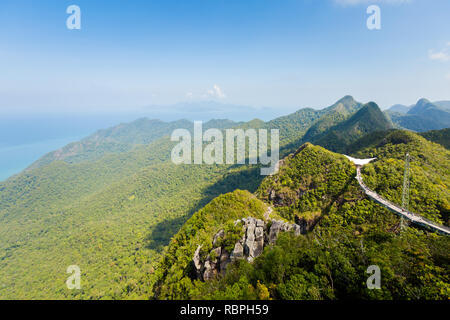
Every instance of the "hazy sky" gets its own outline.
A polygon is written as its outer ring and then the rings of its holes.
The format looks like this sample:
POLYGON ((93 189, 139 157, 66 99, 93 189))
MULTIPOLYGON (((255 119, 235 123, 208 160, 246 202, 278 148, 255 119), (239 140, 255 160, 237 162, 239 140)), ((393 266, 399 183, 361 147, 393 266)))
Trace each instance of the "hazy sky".
POLYGON ((225 103, 278 108, 325 107, 348 93, 363 103, 372 100, 384 107, 397 103, 412 104, 423 96, 433 100, 450 100, 450 0, 371 0, 157 0, 98 1, 88 0, 0 0, 0 113, 67 112, 133 110, 142 106, 202 100, 215 100, 225 103), (382 30, 369 31, 366 26, 367 6, 374 3, 381 7, 382 30), (73 3, 81 8, 81 30, 67 30, 67 7, 73 3))

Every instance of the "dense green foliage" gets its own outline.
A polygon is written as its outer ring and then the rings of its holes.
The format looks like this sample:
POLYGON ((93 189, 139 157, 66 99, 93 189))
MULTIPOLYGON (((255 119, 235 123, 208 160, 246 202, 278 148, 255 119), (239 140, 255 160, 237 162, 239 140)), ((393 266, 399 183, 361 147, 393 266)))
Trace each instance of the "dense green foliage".
POLYGON ((375 103, 369 103, 359 110, 347 120, 343 121, 332 127, 322 135, 312 140, 312 142, 329 150, 342 153, 346 152, 347 146, 362 137, 372 132, 381 131, 392 129, 392 125, 375 103))
POLYGON ((234 190, 239 187, 254 191, 259 183, 259 171, 255 168, 223 166, 177 166, 168 161, 173 144, 166 137, 147 145, 138 146, 127 152, 105 155, 101 159, 71 164, 59 161, 27 171, 0 184, 0 277, 2 281, 0 297, 21 299, 32 298, 132 299, 149 297, 151 270, 171 237, 194 212, 218 195, 234 190), (68 291, 65 285, 67 266, 79 265, 82 271, 82 291, 68 291))
POLYGON ((312 125, 308 130, 303 138, 304 141, 313 141, 319 138, 331 128, 336 125, 346 120, 353 114, 362 107, 362 104, 357 102, 350 96, 346 96, 340 100, 335 104, 323 110, 321 118, 312 125))
POLYGON ((354 177, 355 175, 355 169, 344 156, 338 157, 331 152, 320 147, 309 144, 305 144, 296 154, 285 158, 279 172, 275 177, 265 179, 257 191, 258 196, 262 199, 268 202, 272 202, 276 205, 276 209, 280 216, 290 221, 294 222, 296 218, 305 218, 309 220, 321 215, 324 210, 339 196, 354 177), (276 199, 270 199, 271 192, 276 194, 276 199))
POLYGON ((243 261, 234 265, 223 278, 212 281, 200 287, 198 293, 192 298, 213 299, 275 299, 298 300, 347 299, 447 299, 450 294, 448 266, 448 258, 449 242, 444 238, 433 234, 425 235, 409 229, 402 237, 395 236, 384 230, 375 230, 356 236, 337 225, 327 225, 328 232, 315 231, 312 235, 305 237, 295 237, 290 234, 281 235, 275 246, 265 249, 263 255, 257 258, 253 264, 243 261), (366 271, 370 265, 376 265, 380 267, 382 277, 381 290, 369 290, 365 284, 369 275, 366 271))
MULTIPOLYGON (((186 129, 192 131, 193 123, 187 120, 182 120, 170 122, 165 122, 158 120, 150 120, 146 118, 142 118, 130 123, 123 123, 113 127, 99 131, 88 137, 77 142, 72 143, 58 150, 52 152, 44 156, 33 164, 30 168, 35 168, 47 165, 55 161, 64 161, 68 163, 77 163, 88 160, 91 161, 97 160, 108 154, 120 153, 127 152, 141 145, 147 145, 169 134, 176 129, 186 129)), ((233 127, 239 124, 229 120, 219 120, 215 119, 207 122, 202 126, 206 129, 213 128, 224 129, 233 127)))
MULTIPOLYGON (((104 299, 144 298, 149 296, 151 272, 154 264, 158 261, 161 251, 192 213, 218 195, 240 188, 254 191, 261 180, 258 168, 243 166, 175 166, 170 161, 170 153, 174 145, 167 137, 175 127, 192 130, 193 124, 187 121, 168 123, 143 119, 132 123, 120 125, 97 133, 78 143, 72 144, 41 159, 28 170, 0 184, 0 276, 2 283, 0 290, 0 298, 63 298, 104 299), (79 292, 67 290, 65 283, 67 266, 78 263, 83 273, 83 290, 79 292)), ((259 128, 267 125, 259 120, 240 125, 228 120, 211 120, 203 125, 204 129, 213 128, 226 128, 235 125, 240 128, 259 128)), ((289 135, 281 131, 284 140, 290 140, 289 135)))
MULTIPOLYGON (((192 123, 187 121, 167 123, 143 119, 99 132, 88 138, 46 156, 26 171, 0 184, 0 298, 13 299, 128 299, 153 297, 156 279, 159 297, 170 298, 232 297, 247 298, 334 298, 351 297, 356 291, 345 291, 337 285, 339 276, 362 280, 360 261, 385 261, 388 272, 406 286, 381 297, 415 297, 407 288, 416 281, 423 290, 434 294, 427 281, 436 281, 444 294, 448 283, 448 243, 443 238, 410 230, 405 243, 397 239, 398 218, 366 199, 354 180, 354 169, 345 158, 319 147, 307 145, 298 153, 287 158, 279 174, 263 180, 255 166, 175 166, 168 160, 174 144, 167 139, 173 128, 192 129, 192 123), (279 250, 288 253, 293 260, 269 250, 252 265, 242 263, 224 279, 208 284, 192 281, 188 264, 198 244, 203 243, 203 255, 209 248, 212 234, 221 226, 227 233, 225 246, 231 246, 240 233, 229 222, 248 215, 259 217, 267 210, 269 189, 274 189, 282 201, 275 205, 274 215, 293 222, 297 218, 319 221, 312 234, 297 239, 281 238, 279 250), (82 291, 69 291, 65 285, 67 266, 80 265, 82 273, 82 291), (277 268, 283 263, 290 271, 275 279, 269 278, 269 268, 262 268, 266 263, 277 268), (348 239, 348 246, 336 246, 329 250, 316 244, 318 237, 330 245, 342 237, 348 239), (350 273, 339 274, 340 264, 332 264, 332 258, 342 262, 345 257, 354 268, 350 273), (422 263, 431 269, 422 275, 409 273, 409 266, 422 263), (321 293, 307 289, 296 293, 296 282, 315 284, 321 293), (360 257, 355 253, 361 240, 374 255, 360 257), (238 189, 254 192, 259 188, 257 195, 260 199, 244 191, 231 192, 238 189), (161 263, 161 253, 171 242, 161 263), (299 258, 305 265, 290 266, 296 263, 299 258), (383 257, 374 256, 378 249, 383 257), (402 259, 411 265, 401 265, 402 259)), ((404 153, 413 154, 411 207, 432 220, 448 223, 449 154, 443 148, 411 133, 375 132, 353 142, 365 130, 360 130, 344 144, 352 143, 347 149, 357 156, 376 156, 380 159, 364 171, 365 178, 370 186, 394 202, 399 201, 404 153)), ((258 120, 238 124, 225 120, 209 121, 203 128, 280 128, 282 156, 297 150, 308 129, 314 124, 322 137, 336 131, 342 134, 349 128, 360 128, 349 123, 361 106, 347 97, 335 105, 323 110, 303 109, 291 115, 266 122, 258 120)), ((377 123, 377 112, 368 112, 363 121, 377 123)))
MULTIPOLYGON (((159 164, 144 168, 129 176, 93 192, 77 197, 72 193, 64 193, 47 198, 41 203, 35 200, 36 207, 26 207, 26 202, 19 204, 12 210, 4 210, 1 220, 0 272, 3 286, 0 290, 2 298, 67 298, 104 299, 145 298, 149 296, 151 273, 162 249, 190 215, 214 197, 243 185, 249 177, 231 174, 224 167, 177 166, 170 164, 159 164), (70 291, 65 288, 66 268, 74 264, 80 266, 82 273, 82 291, 70 291)), ((63 172, 53 170, 54 174, 63 172)))
POLYGON ((450 128, 445 128, 447 129, 439 130, 434 130, 422 133, 421 132, 421 136, 422 136, 428 140, 439 144, 443 146, 448 149, 450 149, 450 128))
POLYGON ((192 258, 197 247, 201 245, 201 255, 205 256, 212 250, 212 237, 221 229, 227 230, 224 242, 230 237, 235 241, 241 237, 231 237, 235 233, 229 231, 234 229, 234 221, 247 217, 254 217, 262 219, 264 214, 267 210, 267 206, 253 195, 246 191, 237 190, 234 192, 220 196, 196 213, 186 223, 172 240, 157 271, 158 275, 158 282, 156 288, 157 294, 160 299, 186 299, 191 298, 199 293, 199 289, 205 284, 197 280, 193 280, 193 275, 192 258))
POLYGON ((439 145, 427 141, 418 135, 408 131, 390 131, 383 135, 377 134, 375 141, 355 154, 359 157, 377 157, 378 161, 371 163, 364 168, 363 173, 366 184, 373 190, 394 203, 401 204, 405 154, 410 153, 411 158, 410 199, 410 210, 439 223, 449 225, 450 205, 450 152, 439 145))
POLYGON ((285 144, 294 143, 298 148, 298 140, 302 138, 310 126, 318 121, 325 114, 325 110, 316 110, 308 108, 305 108, 287 116, 278 118, 268 122, 262 128, 273 129, 281 129, 280 134, 280 138, 284 145, 285 144))
MULTIPOLYGON (((195 235, 191 238, 186 231, 175 237, 181 237, 188 248, 171 243, 163 259, 177 264, 177 268, 168 270, 170 263, 160 265, 160 273, 164 275, 161 282, 166 294, 157 295, 158 298, 227 299, 437 299, 447 299, 450 295, 450 262, 448 237, 422 231, 411 226, 400 234, 399 218, 365 197, 354 177, 355 170, 346 158, 307 143, 297 153, 285 159, 279 173, 264 180, 257 192, 260 198, 276 207, 276 212, 285 219, 293 221, 299 218, 318 218, 313 212, 319 212, 319 221, 313 231, 304 236, 295 237, 289 233, 281 235, 275 246, 265 248, 264 253, 251 264, 242 260, 229 267, 225 276, 208 282, 192 281, 189 277, 189 262, 197 245, 211 243, 212 232, 202 242, 195 235), (369 290, 365 284, 369 275, 365 272, 370 265, 377 265, 381 268, 382 290, 369 290), (184 283, 178 290, 166 286, 172 283, 184 283), (270 198, 274 189, 277 198, 270 198), (187 284, 189 289, 181 290, 187 284)), ((412 179, 412 207, 429 218, 438 220, 446 209, 439 200, 439 196, 448 196, 448 181, 442 181, 442 186, 426 191, 439 175, 448 175, 448 151, 412 133, 401 131, 388 131, 382 136, 378 133, 365 141, 377 141, 354 155, 375 155, 379 159, 364 171, 364 178, 374 189, 388 197, 398 192, 397 175, 385 175, 383 170, 372 170, 388 166, 394 171, 402 167, 401 158, 407 151, 421 160, 413 165, 414 174, 418 171, 419 177, 412 179), (425 185, 428 178, 432 179, 429 185, 425 185), (379 181, 378 187, 372 184, 379 181)), ((202 211, 202 219, 212 221, 207 217, 211 212, 217 220, 217 211, 206 206, 202 211)), ((215 231, 221 227, 213 223, 215 231)))

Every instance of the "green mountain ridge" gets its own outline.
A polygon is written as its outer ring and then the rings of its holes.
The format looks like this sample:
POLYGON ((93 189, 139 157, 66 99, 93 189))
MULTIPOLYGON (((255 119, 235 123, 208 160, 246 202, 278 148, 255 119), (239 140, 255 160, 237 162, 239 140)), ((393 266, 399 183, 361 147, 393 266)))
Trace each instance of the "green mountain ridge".
POLYGON ((365 135, 372 132, 392 129, 392 125, 375 103, 368 103, 360 109, 348 119, 332 127, 322 135, 311 140, 315 144, 320 145, 330 150, 338 152, 345 152, 348 145, 365 135))
POLYGON ((422 136, 428 140, 439 144, 443 146, 448 149, 450 149, 450 128, 445 128, 447 129, 438 130, 434 130, 422 133, 421 134, 422 136))
MULTIPOLYGON (((409 228, 400 235, 400 218, 366 198, 354 178, 355 168, 345 157, 314 145, 306 144, 295 153, 284 159, 279 173, 264 180, 256 193, 258 200, 251 194, 239 191, 219 197, 194 215, 172 240, 157 270, 158 280, 155 284, 156 299, 320 299, 447 299, 450 292, 448 242, 446 237, 409 228), (271 217, 289 221, 316 220, 317 225, 308 234, 295 237, 288 233, 280 235, 276 245, 265 248, 263 254, 252 263, 240 259, 227 267, 226 275, 204 282, 196 279, 192 273, 192 258, 197 247, 201 246, 206 254, 211 248, 212 237, 221 229, 230 230, 225 232, 225 241, 233 240, 232 223, 238 218, 250 216, 262 219, 268 205, 275 207, 271 217), (368 290, 365 284, 367 267, 376 263, 384 274, 383 290, 368 290)), ((364 179, 375 190, 395 202, 399 201, 398 175, 404 164, 401 159, 405 148, 409 149, 418 163, 413 166, 414 176, 412 183, 412 209, 437 220, 448 214, 450 196, 448 192, 449 180, 431 184, 427 179, 438 179, 443 173, 448 178, 448 169, 432 156, 438 154, 445 158, 450 156, 448 151, 412 133, 401 131, 391 131, 370 138, 376 147, 363 148, 353 155, 377 155, 379 160, 364 169, 364 179), (398 171, 394 178, 389 180, 391 173, 398 171), (436 193, 444 197, 441 204, 436 193), (439 184, 446 186, 439 191, 439 184)))
MULTIPOLYGON (((46 165, 54 161, 63 161, 69 163, 78 163, 84 161, 93 161, 101 158, 106 155, 127 152, 140 145, 147 145, 161 138, 170 134, 174 129, 186 129, 192 132, 193 122, 186 120, 181 120, 170 122, 165 122, 158 120, 151 120, 147 118, 142 118, 130 123, 123 123, 110 128, 98 131, 92 135, 78 142, 72 143, 60 149, 46 155, 31 165, 28 169, 32 169, 46 165)), ((203 124, 205 129, 214 128, 225 129, 237 126, 240 123, 225 119, 213 119, 203 124)))
POLYGON ((332 127, 345 120, 349 118, 351 115, 362 107, 362 104, 357 102, 350 96, 345 96, 333 105, 323 110, 324 115, 310 127, 306 133, 303 138, 304 141, 312 141, 332 127))

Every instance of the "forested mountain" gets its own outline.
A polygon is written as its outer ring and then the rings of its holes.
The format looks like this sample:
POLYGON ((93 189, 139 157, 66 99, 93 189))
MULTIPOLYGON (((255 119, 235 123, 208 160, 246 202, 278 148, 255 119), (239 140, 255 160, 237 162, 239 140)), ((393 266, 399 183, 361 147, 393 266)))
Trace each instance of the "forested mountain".
POLYGON ((426 99, 420 99, 415 106, 411 106, 407 113, 403 114, 396 112, 389 111, 389 115, 394 123, 404 128, 419 132, 422 132, 432 130, 438 130, 450 127, 450 112, 446 102, 438 102, 438 104, 430 102, 426 99))
MULTIPOLYGON (((192 130, 193 126, 193 122, 186 120, 182 120, 170 122, 165 122, 158 120, 151 120, 146 118, 142 118, 130 123, 123 123, 110 128, 98 131, 92 135, 78 142, 72 143, 60 149, 46 155, 30 166, 30 169, 40 167, 48 164, 54 161, 63 161, 69 163, 76 163, 88 160, 90 161, 99 159, 103 156, 113 153, 127 152, 139 145, 147 145, 152 142, 169 134, 176 129, 185 129, 192 130)), ((233 127, 239 124, 229 120, 220 120, 216 119, 208 121, 204 125, 204 129, 213 128, 223 129, 233 127)))
MULTIPOLYGON (((152 265, 156 261, 161 249, 189 216, 194 211, 214 197, 241 187, 252 189, 252 184, 258 184, 258 174, 256 168, 240 175, 240 169, 234 169, 229 166, 176 166, 170 160, 170 154, 174 144, 169 140, 170 130, 161 138, 149 144, 136 145, 131 150, 119 153, 109 152, 100 157, 93 148, 94 157, 73 163, 57 161, 31 169, 0 183, 0 277, 4 286, 0 286, 0 298, 100 298, 145 298, 149 296, 150 284, 142 284, 150 277, 152 265), (78 264, 86 276, 83 290, 75 292, 65 290, 65 267, 78 264)), ((85 157, 83 150, 78 156, 85 157)))
POLYGON ((349 118, 331 127, 320 135, 314 137, 309 141, 333 151, 342 152, 340 153, 346 152, 346 147, 353 142, 367 134, 372 132, 388 130, 393 128, 390 122, 375 103, 369 103, 365 105, 349 118))
MULTIPOLYGON (((201 237, 211 236, 210 231, 231 219, 243 218, 247 214, 266 219, 261 214, 277 199, 286 199, 300 191, 307 193, 302 209, 285 205, 277 207, 269 216, 287 221, 324 219, 335 203, 341 216, 354 206, 356 211, 349 211, 350 218, 359 221, 354 212, 367 214, 359 229, 347 229, 346 237, 384 219, 394 228, 398 220, 386 211, 381 211, 360 193, 354 183, 354 171, 347 160, 322 148, 307 144, 299 153, 308 157, 291 156, 306 166, 299 177, 287 177, 276 184, 275 197, 269 201, 263 187, 274 178, 267 178, 263 183, 257 167, 228 165, 174 165, 169 158, 174 144, 168 139, 173 129, 184 128, 192 131, 193 123, 185 120, 167 123, 155 120, 141 119, 134 122, 99 131, 92 136, 47 155, 24 172, 0 183, 0 298, 113 299, 152 298, 156 279, 162 294, 164 281, 158 267, 162 252, 174 234, 181 230, 194 233, 197 227, 185 222, 213 199, 224 213, 229 211, 231 216, 204 221, 215 225, 201 237), (82 290, 68 291, 65 286, 68 265, 79 265, 82 272, 82 290), (300 178, 297 190, 291 189, 290 182, 300 178), (343 181, 352 191, 342 191, 343 181)), ((369 182, 388 198, 398 201, 399 180, 378 186, 378 178, 370 179, 379 172, 387 180, 392 169, 396 176, 401 174, 402 160, 409 144, 417 149, 414 158, 424 162, 412 167, 417 173, 417 195, 411 196, 413 208, 427 211, 426 216, 439 222, 448 221, 448 159, 448 151, 414 134, 405 133, 400 137, 387 135, 394 131, 381 131, 392 127, 375 104, 361 105, 348 95, 332 106, 321 110, 302 109, 290 115, 267 122, 256 119, 246 123, 237 123, 227 120, 213 120, 204 124, 202 128, 255 128, 280 129, 280 148, 284 157, 309 140, 304 137, 307 131, 314 143, 360 155, 378 154, 382 167, 373 166, 375 173, 368 167, 365 173, 369 182), (413 142, 396 143, 410 137, 413 142), (383 141, 392 141, 383 147, 383 141), (338 139, 334 148, 331 142, 338 139)), ((209 205, 196 215, 205 216, 214 205, 209 205)), ((427 246, 431 235, 417 235, 427 246)), ((191 261, 190 251, 186 251, 183 261, 191 261)), ((335 293, 319 297, 343 297, 335 293)), ((383 227, 391 240, 391 231, 383 227)), ((319 246, 312 254, 320 254, 319 246)), ((265 292, 262 281, 259 291, 265 292)), ((183 266, 176 272, 184 274, 183 266)), ((342 222, 342 217, 332 216, 342 222)), ((284 168, 289 168, 288 159, 284 168)))
MULTIPOLYGON (((440 120, 438 118, 439 116, 443 116, 445 115, 447 121, 449 116, 443 113, 444 109, 439 107, 428 100, 426 99, 420 99, 415 106, 412 107, 408 112, 408 114, 413 115, 421 115, 429 117, 436 120, 440 120)), ((440 119, 443 120, 445 119, 440 119)))
POLYGON ((272 120, 262 125, 261 128, 274 129, 281 129, 280 134, 280 139, 285 143, 295 142, 299 139, 303 138, 305 133, 316 121, 320 119, 322 115, 327 112, 323 110, 315 110, 310 108, 306 108, 298 111, 292 114, 272 120))
MULTIPOLYGON (((150 294, 150 280, 152 269, 162 248, 190 215, 214 197, 240 187, 252 190, 252 184, 258 182, 256 170, 241 173, 224 166, 177 166, 168 161, 147 159, 148 153, 142 150, 110 157, 92 163, 68 164, 59 161, 32 171, 0 185, 1 195, 0 222, 0 273, 3 285, 0 289, 0 296, 4 298, 62 298, 105 299, 147 298, 150 294), (83 273, 83 289, 79 291, 65 291, 66 267, 74 264, 80 266, 83 273)), ((163 146, 155 143, 147 147, 147 152, 163 146)))
POLYGON ((304 141, 312 141, 322 134, 323 134, 332 127, 343 121, 347 119, 355 112, 362 107, 362 104, 357 102, 350 96, 346 96, 340 100, 333 105, 323 110, 323 116, 310 127, 306 133, 303 138, 304 141))
MULTIPOLYGON (((172 240, 157 271, 158 280, 155 285, 155 297, 159 299, 376 299, 447 299, 450 293, 449 274, 449 242, 447 237, 409 227, 401 233, 399 218, 390 212, 366 198, 355 179, 355 168, 345 157, 306 143, 295 153, 284 159, 279 173, 264 180, 254 196, 247 192, 237 191, 217 198, 193 215, 172 240), (253 217, 272 228, 276 219, 305 225, 304 235, 296 235, 291 232, 280 233, 276 244, 264 247, 263 251, 253 262, 246 259, 232 259, 223 270, 223 251, 234 254, 238 247, 239 239, 247 237, 238 230, 243 227, 235 222, 248 216, 253 217), (222 274, 207 280, 198 279, 195 273, 193 259, 196 265, 206 260, 211 265, 216 258, 222 274), (366 286, 366 268, 375 264, 380 267, 383 277, 382 290, 368 290, 366 286), (220 259, 213 256, 213 252, 222 252, 220 259)), ((448 223, 450 196, 448 189, 450 185, 448 167, 442 164, 450 157, 450 152, 414 134, 402 131, 390 131, 367 138, 369 145, 356 152, 354 156, 376 156, 378 160, 364 169, 364 179, 375 190, 392 201, 399 203, 401 196, 403 158, 406 150, 413 155, 411 190, 411 207, 415 211, 437 221, 448 223)))
POLYGON ((430 141, 440 144, 445 147, 445 148, 450 149, 450 128, 445 128, 447 129, 438 130, 434 130, 422 133, 421 134, 423 137, 430 141))

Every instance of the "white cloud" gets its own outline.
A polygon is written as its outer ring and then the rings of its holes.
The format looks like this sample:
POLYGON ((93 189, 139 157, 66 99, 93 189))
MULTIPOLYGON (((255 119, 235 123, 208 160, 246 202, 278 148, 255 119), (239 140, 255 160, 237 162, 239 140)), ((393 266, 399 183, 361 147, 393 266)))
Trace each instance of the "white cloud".
POLYGON ((197 100, 218 99, 224 99, 227 97, 221 87, 220 88, 217 84, 213 84, 215 85, 210 89, 203 93, 199 93, 187 92, 185 95, 186 98, 190 100, 197 100))
POLYGON ((428 57, 429 55, 429 59, 437 61, 445 62, 450 61, 450 42, 448 43, 447 43, 446 47, 440 51, 429 50, 428 57))
POLYGON ((446 52, 443 51, 439 52, 433 52, 431 49, 429 52, 429 57, 431 60, 435 60, 445 62, 450 60, 450 54, 446 52))
POLYGON ((226 96, 222 89, 216 84, 215 84, 212 89, 208 90, 206 95, 204 96, 211 98, 215 98, 222 99, 226 98, 226 96))
POLYGON ((353 5, 372 4, 379 3, 396 5, 401 4, 409 3, 413 0, 332 0, 336 3, 340 5, 349 6, 353 5))
POLYGON ((447 80, 450 80, 450 72, 448 73, 447 73, 445 77, 446 77, 447 80))

